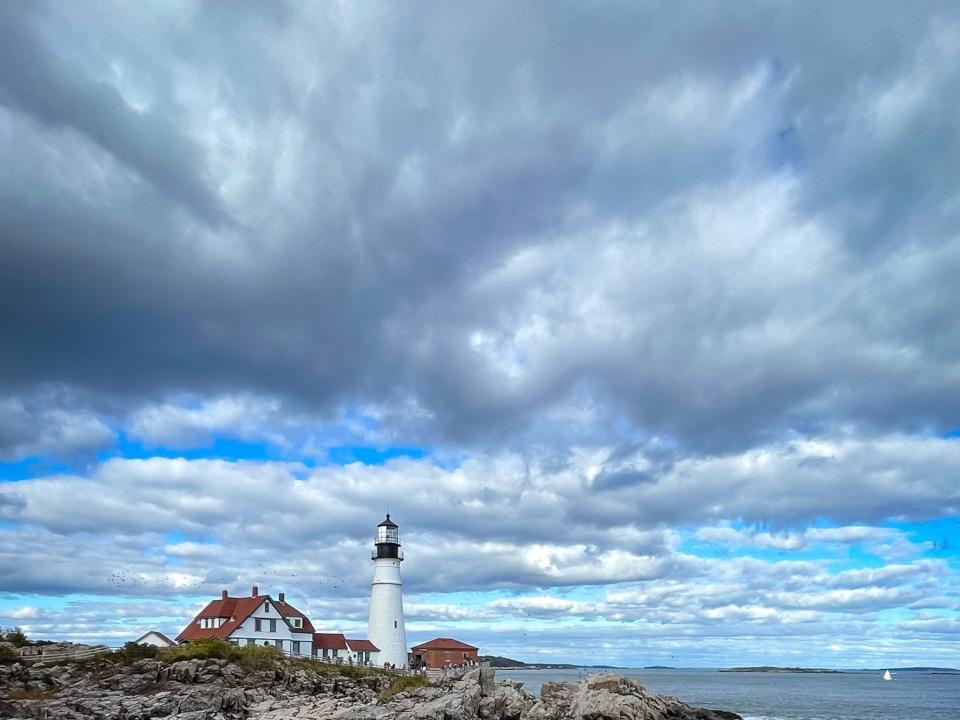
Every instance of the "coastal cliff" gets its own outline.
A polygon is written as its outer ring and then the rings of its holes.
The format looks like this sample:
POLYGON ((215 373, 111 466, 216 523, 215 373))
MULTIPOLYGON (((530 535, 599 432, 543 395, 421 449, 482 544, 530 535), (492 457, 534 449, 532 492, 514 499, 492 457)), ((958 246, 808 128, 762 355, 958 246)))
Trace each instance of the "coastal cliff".
POLYGON ((220 659, 196 659, 167 663, 145 658, 128 665, 94 663, 47 666, 0 665, 0 717, 45 720, 146 720, 150 718, 169 718, 177 720, 320 720, 612 720, 738 720, 738 714, 693 708, 677 700, 647 692, 638 681, 613 675, 596 675, 578 683, 545 683, 539 700, 522 691, 520 682, 496 681, 493 669, 477 669, 458 680, 404 690, 404 681, 386 674, 338 674, 311 662, 274 661, 259 667, 246 667, 241 663, 220 659))

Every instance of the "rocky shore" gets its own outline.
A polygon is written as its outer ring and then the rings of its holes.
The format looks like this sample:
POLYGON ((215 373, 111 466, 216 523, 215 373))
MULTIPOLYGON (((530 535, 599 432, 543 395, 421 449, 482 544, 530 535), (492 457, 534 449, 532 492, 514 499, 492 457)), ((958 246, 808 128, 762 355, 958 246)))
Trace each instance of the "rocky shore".
POLYGON ((523 691, 519 682, 496 681, 493 669, 478 669, 455 681, 403 690, 403 681, 385 674, 345 676, 311 663, 277 661, 255 668, 222 659, 186 660, 170 663, 145 658, 128 665, 99 662, 56 665, 0 665, 0 717, 45 720, 78 720, 92 718, 111 720, 146 720, 150 718, 174 718, 178 720, 287 720, 503 720, 738 720, 738 714, 693 708, 675 699, 648 693, 638 681, 613 675, 599 675, 574 683, 546 683, 538 700, 523 691))

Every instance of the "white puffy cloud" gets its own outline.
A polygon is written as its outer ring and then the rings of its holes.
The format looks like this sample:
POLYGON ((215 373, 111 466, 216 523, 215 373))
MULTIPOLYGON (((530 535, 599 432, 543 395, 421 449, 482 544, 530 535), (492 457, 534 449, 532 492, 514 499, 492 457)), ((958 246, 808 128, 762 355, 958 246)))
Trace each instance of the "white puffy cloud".
POLYGON ((26 457, 54 454, 64 456, 89 453, 112 443, 116 433, 96 413, 80 408, 70 408, 71 403, 58 407, 54 403, 65 400, 55 394, 40 393, 29 397, 0 398, 0 460, 16 460, 26 457))
MULTIPOLYGON (((731 639, 794 630, 795 651, 814 658, 832 645, 871 659, 884 647, 919 648, 918 636, 951 637, 956 548, 913 532, 904 523, 946 523, 958 514, 960 338, 951 311, 960 264, 956 119, 960 29, 953 4, 724 5, 652 7, 425 6, 317 5, 293 2, 274 7, 11 4, 0 9, 0 239, 0 455, 20 481, 0 483, 0 585, 34 609, 45 592, 197 599, 226 585, 281 584, 302 595, 326 626, 362 624, 369 525, 388 507, 403 524, 417 633, 456 624, 507 650, 519 647, 516 620, 593 624, 600 651, 582 627, 565 638, 578 651, 636 656, 634 632, 666 657, 700 633, 696 658, 727 656, 731 639), (331 467, 332 447, 415 448, 425 458, 331 467), (238 440, 281 462, 232 462, 221 440, 238 440)), ((51 615, 42 632, 99 633, 51 615)), ((538 628, 546 657, 562 645, 555 630, 538 628)))

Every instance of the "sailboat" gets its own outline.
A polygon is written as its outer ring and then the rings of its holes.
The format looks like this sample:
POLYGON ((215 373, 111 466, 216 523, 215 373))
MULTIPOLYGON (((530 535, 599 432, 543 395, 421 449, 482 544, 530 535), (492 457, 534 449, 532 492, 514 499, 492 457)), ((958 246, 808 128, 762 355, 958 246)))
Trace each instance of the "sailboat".
POLYGON ((891 674, 889 670, 885 670, 883 674, 882 679, 886 681, 889 681, 893 679, 891 674))

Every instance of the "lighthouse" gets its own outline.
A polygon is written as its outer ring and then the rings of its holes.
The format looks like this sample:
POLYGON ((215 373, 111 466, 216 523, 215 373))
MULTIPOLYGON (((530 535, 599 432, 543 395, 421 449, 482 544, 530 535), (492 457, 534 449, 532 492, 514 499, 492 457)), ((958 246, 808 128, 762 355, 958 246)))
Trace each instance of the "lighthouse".
POLYGON ((368 626, 368 639, 380 649, 379 661, 384 664, 388 663, 401 668, 407 665, 408 660, 399 568, 403 558, 399 537, 399 529, 387 513, 386 519, 377 526, 374 551, 371 556, 374 563, 374 568, 368 626))

